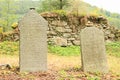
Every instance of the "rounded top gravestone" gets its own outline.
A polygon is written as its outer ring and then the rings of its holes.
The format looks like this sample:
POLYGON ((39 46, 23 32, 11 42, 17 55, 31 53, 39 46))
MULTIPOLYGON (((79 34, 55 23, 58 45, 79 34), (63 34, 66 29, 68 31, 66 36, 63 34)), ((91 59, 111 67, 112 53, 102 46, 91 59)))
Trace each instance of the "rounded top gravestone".
POLYGON ((19 24, 20 32, 20 71, 26 71, 30 72, 37 71, 46 71, 47 69, 47 30, 46 32, 47 28, 47 21, 36 12, 35 9, 31 8, 29 12, 22 18, 19 24))
POLYGON ((81 45, 82 61, 82 67, 85 72, 101 72, 105 73, 108 72, 108 67, 106 55, 104 37, 104 33, 102 31, 95 27, 86 27, 86 28, 82 30, 80 35, 81 39, 80 37, 81 41, 81 45))

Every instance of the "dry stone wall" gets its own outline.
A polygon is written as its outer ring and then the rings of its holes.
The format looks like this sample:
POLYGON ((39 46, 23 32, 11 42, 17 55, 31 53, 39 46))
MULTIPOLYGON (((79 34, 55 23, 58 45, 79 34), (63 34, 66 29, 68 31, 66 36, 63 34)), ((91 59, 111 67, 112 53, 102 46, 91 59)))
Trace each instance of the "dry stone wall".
MULTIPOLYGON (((80 45, 80 41, 79 34, 81 31, 81 29, 83 29, 88 26, 93 26, 98 28, 102 30, 103 30, 105 36, 105 40, 108 42, 115 41, 120 41, 120 30, 119 30, 114 27, 110 25, 109 24, 106 18, 105 18, 101 16, 95 17, 97 16, 76 16, 72 14, 64 15, 60 15, 56 13, 52 13, 48 12, 50 13, 42 13, 41 15, 48 21, 47 38, 48 44, 55 45, 65 46, 74 45, 80 45)), ((16 30, 13 30, 13 32, 8 34, 4 33, 0 33, 0 41, 18 41, 19 39, 19 32, 18 30, 16 34, 16 30)))
POLYGON ((60 16, 59 14, 55 13, 44 13, 40 14, 48 21, 48 28, 47 32, 48 44, 55 45, 63 46, 76 45, 80 45, 80 41, 79 34, 81 31, 81 29, 83 29, 88 26, 93 26, 98 28, 102 30, 103 30, 105 36, 105 40, 107 41, 111 41, 118 40, 118 38, 117 37, 119 36, 117 32, 117 28, 116 30, 115 27, 109 25, 109 24, 106 18, 105 18, 101 16, 96 17, 94 16, 76 16, 71 14, 65 15, 60 16), (117 35, 117 36, 116 38, 116 33, 117 35))

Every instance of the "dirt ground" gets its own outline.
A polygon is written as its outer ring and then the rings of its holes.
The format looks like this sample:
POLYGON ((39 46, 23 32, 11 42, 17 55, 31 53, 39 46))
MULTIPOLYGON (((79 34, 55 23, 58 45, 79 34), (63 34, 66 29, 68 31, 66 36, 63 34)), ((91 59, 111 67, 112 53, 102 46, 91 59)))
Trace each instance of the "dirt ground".
POLYGON ((12 65, 12 68, 10 69, 4 69, 6 70, 2 69, 0 71, 0 80, 120 80, 120 64, 119 66, 120 62, 120 58, 110 57, 109 55, 108 60, 110 68, 110 72, 106 74, 94 73, 86 73, 81 70, 81 60, 80 56, 72 56, 68 57, 64 56, 60 56, 49 54, 48 55, 48 71, 46 72, 31 72, 27 73, 29 72, 20 73, 19 71, 18 64, 19 60, 18 56, 11 56, 1 55, 0 58, 0 64, 6 63, 12 65))

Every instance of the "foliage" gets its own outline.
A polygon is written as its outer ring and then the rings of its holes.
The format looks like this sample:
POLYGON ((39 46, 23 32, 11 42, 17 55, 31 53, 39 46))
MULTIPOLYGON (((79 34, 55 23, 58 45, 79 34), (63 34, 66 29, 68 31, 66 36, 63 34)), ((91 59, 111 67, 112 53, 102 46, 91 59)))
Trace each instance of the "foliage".
POLYGON ((56 54, 62 56, 76 56, 80 55, 80 47, 78 46, 70 46, 66 47, 54 46, 49 45, 48 48, 49 52, 53 54, 56 54))
POLYGON ((17 16, 16 17, 15 13, 18 7, 15 3, 15 0, 1 0, 0 3, 0 11, 1 9, 0 16, 0 22, 2 23, 0 23, 4 29, 4 31, 7 31, 11 29, 11 27, 10 26, 13 21, 16 20, 17 16))
POLYGON ((1 42, 0 45, 0 54, 3 54, 14 55, 19 53, 19 46, 18 42, 14 42, 4 41, 5 42, 1 42))
POLYGON ((0 33, 2 33, 3 32, 3 28, 1 26, 0 28, 0 33))
POLYGON ((115 42, 111 43, 108 43, 106 44, 107 54, 110 55, 117 57, 120 57, 120 42, 115 42))
POLYGON ((54 12, 60 15, 61 16, 66 16, 67 12, 64 10, 54 10, 51 12, 54 12))
MULTIPOLYGON (((120 19, 119 21, 120 17, 120 14, 114 13, 112 13, 106 10, 95 7, 97 6, 92 6, 89 4, 82 1, 84 0, 68 0, 70 1, 66 0, 62 0, 64 1, 66 1, 63 6, 64 6, 62 10, 64 10, 71 13, 78 15, 85 15, 92 16, 90 15, 94 16, 98 16, 101 15, 105 16, 108 20, 110 24, 116 27, 120 28, 120 19)), ((40 2, 41 4, 38 9, 39 12, 50 11, 56 10, 60 10, 59 6, 60 4, 60 2, 61 0, 43 0, 40 2)))
POLYGON ((37 1, 33 0, 0 0, 0 26, 4 27, 3 28, 3 31, 7 31, 12 29, 11 26, 13 22, 18 22, 20 18, 21 17, 28 11, 30 7, 34 7, 39 11, 37 12, 53 11, 57 12, 63 15, 65 15, 67 11, 67 13, 72 13, 78 15, 88 15, 88 16, 92 15, 96 16, 103 15, 108 19, 110 24, 116 27, 120 28, 120 14, 114 13, 112 13, 103 9, 98 8, 95 6, 91 6, 90 4, 83 2, 83 0, 42 0, 37 1), (63 8, 59 8, 61 7, 62 4, 62 7, 63 8), (61 1, 62 1, 62 3, 61 5, 61 1))
POLYGON ((17 21, 16 23, 15 21, 11 26, 13 29, 17 27, 18 25, 17 21))
POLYGON ((119 18, 115 18, 110 17, 106 18, 109 20, 110 25, 114 26, 120 29, 120 22, 119 18))
POLYGON ((68 0, 44 0, 39 2, 41 3, 39 8, 38 11, 39 12, 51 11, 56 10, 61 10, 68 6, 69 5, 68 0))

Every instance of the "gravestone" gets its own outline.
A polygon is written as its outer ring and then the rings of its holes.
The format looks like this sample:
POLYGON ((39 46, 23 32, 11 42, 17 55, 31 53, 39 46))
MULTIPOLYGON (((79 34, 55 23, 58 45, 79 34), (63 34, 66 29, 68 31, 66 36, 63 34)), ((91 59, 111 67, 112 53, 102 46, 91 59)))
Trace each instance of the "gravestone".
POLYGON ((96 72, 107 73, 108 71, 108 66, 107 61, 106 54, 105 50, 106 52, 104 38, 104 33, 102 31, 95 27, 86 27, 86 28, 82 30, 80 36, 81 36, 80 40, 81 38, 81 51, 82 67, 83 71, 88 72, 96 72))
POLYGON ((35 8, 31 8, 29 12, 23 17, 19 23, 20 33, 20 71, 30 72, 41 71, 46 71, 47 69, 47 34, 46 32, 48 23, 33 9, 35 8))

